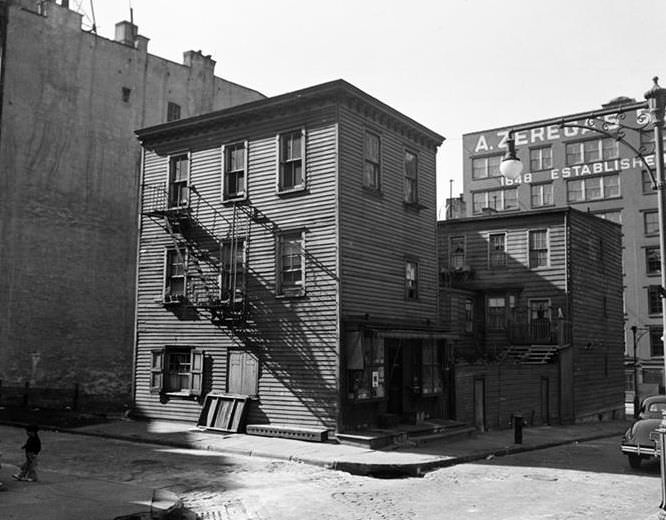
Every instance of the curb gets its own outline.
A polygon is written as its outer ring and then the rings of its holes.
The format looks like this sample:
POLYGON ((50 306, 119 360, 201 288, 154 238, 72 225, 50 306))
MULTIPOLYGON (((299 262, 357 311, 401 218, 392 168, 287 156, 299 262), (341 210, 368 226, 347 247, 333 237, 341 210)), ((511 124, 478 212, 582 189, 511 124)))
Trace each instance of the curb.
MULTIPOLYGON (((550 448, 581 442, 613 437, 622 435, 623 431, 611 433, 601 433, 562 440, 552 441, 531 445, 518 445, 458 456, 448 456, 424 462, 406 463, 386 463, 356 462, 341 460, 326 460, 294 455, 284 455, 267 452, 235 448, 231 447, 223 450, 211 445, 197 446, 186 442, 170 441, 139 436, 85 431, 79 431, 73 428, 59 428, 45 425, 40 428, 44 430, 93 437, 113 439, 137 443, 149 444, 187 449, 197 449, 221 453, 227 453, 244 456, 267 458, 300 463, 341 471, 360 476, 374 476, 380 478, 423 477, 426 473, 442 468, 476 461, 492 457, 499 457, 550 448)), ((2 425, 17 427, 25 427, 24 423, 0 421, 2 425)))

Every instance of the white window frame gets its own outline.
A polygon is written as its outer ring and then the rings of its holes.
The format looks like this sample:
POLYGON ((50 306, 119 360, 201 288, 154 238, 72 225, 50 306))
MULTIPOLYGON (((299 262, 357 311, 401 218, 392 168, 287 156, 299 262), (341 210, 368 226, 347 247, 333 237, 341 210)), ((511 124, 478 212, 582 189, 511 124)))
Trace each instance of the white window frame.
POLYGON ((501 268, 505 268, 507 264, 507 232, 491 232, 487 234, 488 252, 487 264, 489 269, 501 268), (491 261, 493 256, 491 238, 495 236, 503 236, 503 263, 494 263, 491 261))
POLYGON ((553 164, 552 146, 548 145, 549 146, 542 146, 531 148, 529 151, 530 171, 541 171, 551 169, 553 164), (548 154, 543 153, 547 150, 548 154), (538 167, 534 167, 535 164, 538 167))
POLYGON ((489 208, 499 212, 508 211, 513 211, 519 209, 519 206, 517 188, 502 188, 498 189, 486 190, 472 193, 472 208, 473 214, 481 214, 485 208, 489 208), (517 196, 513 199, 516 201, 516 205, 508 208, 506 206, 506 192, 510 191, 514 192, 517 196), (484 196, 484 205, 477 211, 474 201, 474 196, 480 194, 484 196), (490 194, 499 194, 499 200, 496 200, 496 205, 494 208, 490 206, 489 201, 491 199, 490 194))
POLYGON ((305 247, 306 235, 305 230, 299 229, 294 230, 285 230, 276 235, 277 244, 276 275, 277 295, 280 297, 304 296, 306 289, 306 278, 305 247), (300 268, 301 274, 300 281, 293 284, 285 285, 283 276, 284 272, 283 259, 283 248, 289 237, 294 237, 298 235, 301 246, 300 257, 300 268))
POLYGON ((168 247, 164 249, 163 258, 163 272, 162 295, 162 302, 168 304, 181 303, 188 297, 188 253, 186 248, 181 248, 177 249, 173 247, 168 247), (183 269, 183 273, 182 277, 183 281, 183 294, 179 296, 170 293, 168 289, 169 281, 174 277, 170 275, 170 264, 169 260, 171 253, 175 254, 182 257, 183 269), (181 253, 178 255, 178 250, 181 253))
POLYGON ((417 259, 413 258, 405 258, 404 266, 405 278, 405 299, 408 301, 415 301, 419 299, 419 263, 417 259), (409 277, 410 271, 410 265, 413 266, 414 277, 413 279, 409 277))
POLYGON ((222 202, 227 202, 245 200, 247 197, 248 175, 248 159, 249 145, 247 140, 242 141, 237 141, 226 144, 221 147, 221 167, 222 175, 221 198, 222 202), (241 144, 244 152, 242 175, 243 176, 242 189, 232 195, 229 191, 229 178, 230 174, 237 174, 242 170, 236 170, 232 171, 228 170, 228 160, 227 156, 229 151, 241 144))
POLYGON ((449 258, 448 265, 450 269, 462 269, 465 264, 467 249, 466 238, 466 234, 460 235, 449 235, 449 258), (460 255, 455 255, 454 246, 454 239, 462 239, 463 250, 462 255, 462 261, 458 267, 454 261, 454 257, 458 257, 460 255))
POLYGON ((608 175, 589 177, 568 179, 566 183, 566 199, 568 203, 575 203, 615 199, 621 197, 621 192, 620 177, 618 173, 614 173, 608 175), (582 196, 580 200, 572 200, 570 197, 570 193, 569 186, 575 182, 580 183, 582 196), (588 184, 597 181, 600 183, 600 197, 591 198, 588 194, 589 187, 588 184), (617 194, 608 196, 607 197, 608 179, 617 179, 617 194))
POLYGON ((166 208, 171 209, 184 209, 189 207, 191 199, 190 189, 191 183, 192 161, 192 156, 191 151, 187 150, 182 151, 169 154, 166 158, 166 170, 167 170, 165 191, 166 189, 166 208), (172 195, 171 190, 172 180, 172 161, 183 156, 187 156, 188 165, 187 170, 187 179, 185 180, 186 202, 185 204, 172 204, 172 195))
POLYGON ((473 157, 471 160, 471 164, 472 180, 500 177, 501 173, 499 169, 499 165, 501 162, 503 154, 493 154, 480 157, 473 157), (497 169, 491 170, 491 159, 498 159, 497 169), (484 172, 479 175, 474 174, 480 170, 484 172), (481 167, 476 167, 477 163, 481 165, 481 167))
POLYGON ((307 183, 306 168, 307 164, 306 157, 306 138, 307 136, 305 127, 301 127, 283 131, 276 135, 276 193, 283 194, 305 191, 307 183), (300 159, 301 163, 301 183, 285 187, 283 181, 283 165, 289 161, 283 159, 282 147, 283 137, 289 136, 300 132, 301 143, 300 150, 301 155, 300 159))
MULTIPOLYGON (((536 229, 531 229, 527 231, 528 268, 532 269, 541 269, 550 267, 551 262, 550 231, 548 228, 540 228, 536 229), (532 266, 532 254, 531 239, 532 235, 537 232, 545 232, 546 248, 546 264, 544 265, 532 266)), ((537 250, 541 252, 541 249, 537 250)))
POLYGON ((530 199, 531 207, 534 208, 549 207, 554 206, 554 194, 553 183, 543 183, 539 184, 534 184, 530 185, 530 199), (546 198, 544 195, 547 188, 550 192, 550 202, 546 202, 546 198), (535 193, 539 200, 539 204, 535 204, 535 193))

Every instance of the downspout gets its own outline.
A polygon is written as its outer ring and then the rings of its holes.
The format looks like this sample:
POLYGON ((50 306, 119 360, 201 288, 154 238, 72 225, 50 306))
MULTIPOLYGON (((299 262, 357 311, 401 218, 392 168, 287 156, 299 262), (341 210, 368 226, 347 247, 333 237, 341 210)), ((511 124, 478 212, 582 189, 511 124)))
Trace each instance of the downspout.
POLYGON ((0 0, 0 143, 2 140, 2 136, 3 120, 2 116, 4 100, 3 99, 5 80, 6 59, 7 49, 7 35, 9 20, 9 5, 7 1, 0 0))

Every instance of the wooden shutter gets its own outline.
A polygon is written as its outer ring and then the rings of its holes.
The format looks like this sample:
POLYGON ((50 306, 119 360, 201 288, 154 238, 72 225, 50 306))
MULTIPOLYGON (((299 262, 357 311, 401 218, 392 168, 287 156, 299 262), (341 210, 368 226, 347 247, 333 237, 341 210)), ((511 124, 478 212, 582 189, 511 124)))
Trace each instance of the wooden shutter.
POLYGON ((158 393, 163 391, 164 373, 164 360, 165 348, 160 349, 151 350, 151 368, 150 391, 153 393, 158 393))
POLYGON ((202 394, 203 382, 204 352, 204 351, 197 349, 192 349, 191 356, 191 394, 199 396, 202 394))
POLYGON ((237 394, 254 396, 258 394, 258 359, 253 355, 249 353, 236 351, 237 352, 230 352, 228 370, 228 392, 237 394))

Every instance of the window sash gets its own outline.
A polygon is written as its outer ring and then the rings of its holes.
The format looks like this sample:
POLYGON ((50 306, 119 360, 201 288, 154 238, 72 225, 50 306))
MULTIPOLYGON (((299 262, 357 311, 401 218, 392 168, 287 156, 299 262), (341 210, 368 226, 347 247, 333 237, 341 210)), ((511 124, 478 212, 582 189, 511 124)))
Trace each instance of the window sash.
POLYGON ((189 179, 189 155, 180 155, 169 158, 169 207, 187 206, 189 197, 188 185, 189 179))
POLYGON ((659 290, 659 286, 650 285, 652 286, 648 286, 648 314, 662 314, 662 305, 661 298, 659 290))
POLYGON ((506 298, 502 297, 488 297, 487 302, 487 328, 489 329, 500 330, 506 328, 506 298))
POLYGON ((406 295, 407 299, 418 299, 418 266, 417 262, 411 261, 406 261, 405 266, 405 275, 406 295))
POLYGON ((285 291, 299 290, 303 290, 305 278, 304 273, 304 235, 299 231, 298 233, 291 233, 280 236, 279 243, 279 293, 283 295, 285 291))
POLYGON ((646 274, 660 274, 661 270, 661 256, 659 247, 650 246, 645 249, 646 257, 646 274))
POLYGON ((186 296, 187 290, 187 258, 185 250, 180 250, 170 249, 166 251, 165 270, 165 295, 170 296, 186 296))
POLYGON ((659 232, 659 219, 657 211, 651 211, 647 212, 644 212, 643 216, 644 220, 644 234, 655 234, 659 232))
POLYGON ((553 184, 541 184, 537 185, 531 185, 531 199, 532 207, 538 207, 549 206, 553 205, 553 184))
POLYGON ((548 147, 543 147, 532 149, 530 151, 530 171, 537 171, 544 170, 552 168, 552 149, 549 145, 548 147))
POLYGON ((380 140, 379 136, 370 132, 366 132, 365 134, 363 181, 364 186, 369 188, 378 190, 380 187, 380 140))
POLYGON ((662 337, 663 333, 661 327, 649 327, 650 345, 650 349, 651 357, 663 357, 664 353, 664 347, 662 337))
POLYGON ((501 176, 499 167, 503 157, 502 153, 497 155, 494 155, 485 157, 473 158, 472 161, 472 175, 473 179, 478 179, 501 176))
POLYGON ((454 269, 459 269, 463 267, 465 260, 465 236, 454 236, 450 238, 450 244, 449 248, 450 253, 449 262, 449 266, 454 269))
POLYGON ((502 266, 506 265, 505 244, 505 234, 491 234, 489 237, 489 264, 491 267, 496 266, 502 266))
POLYGON ((305 142, 303 130, 293 131, 279 135, 280 164, 279 165, 279 190, 285 190, 299 188, 304 186, 304 148, 305 142))

